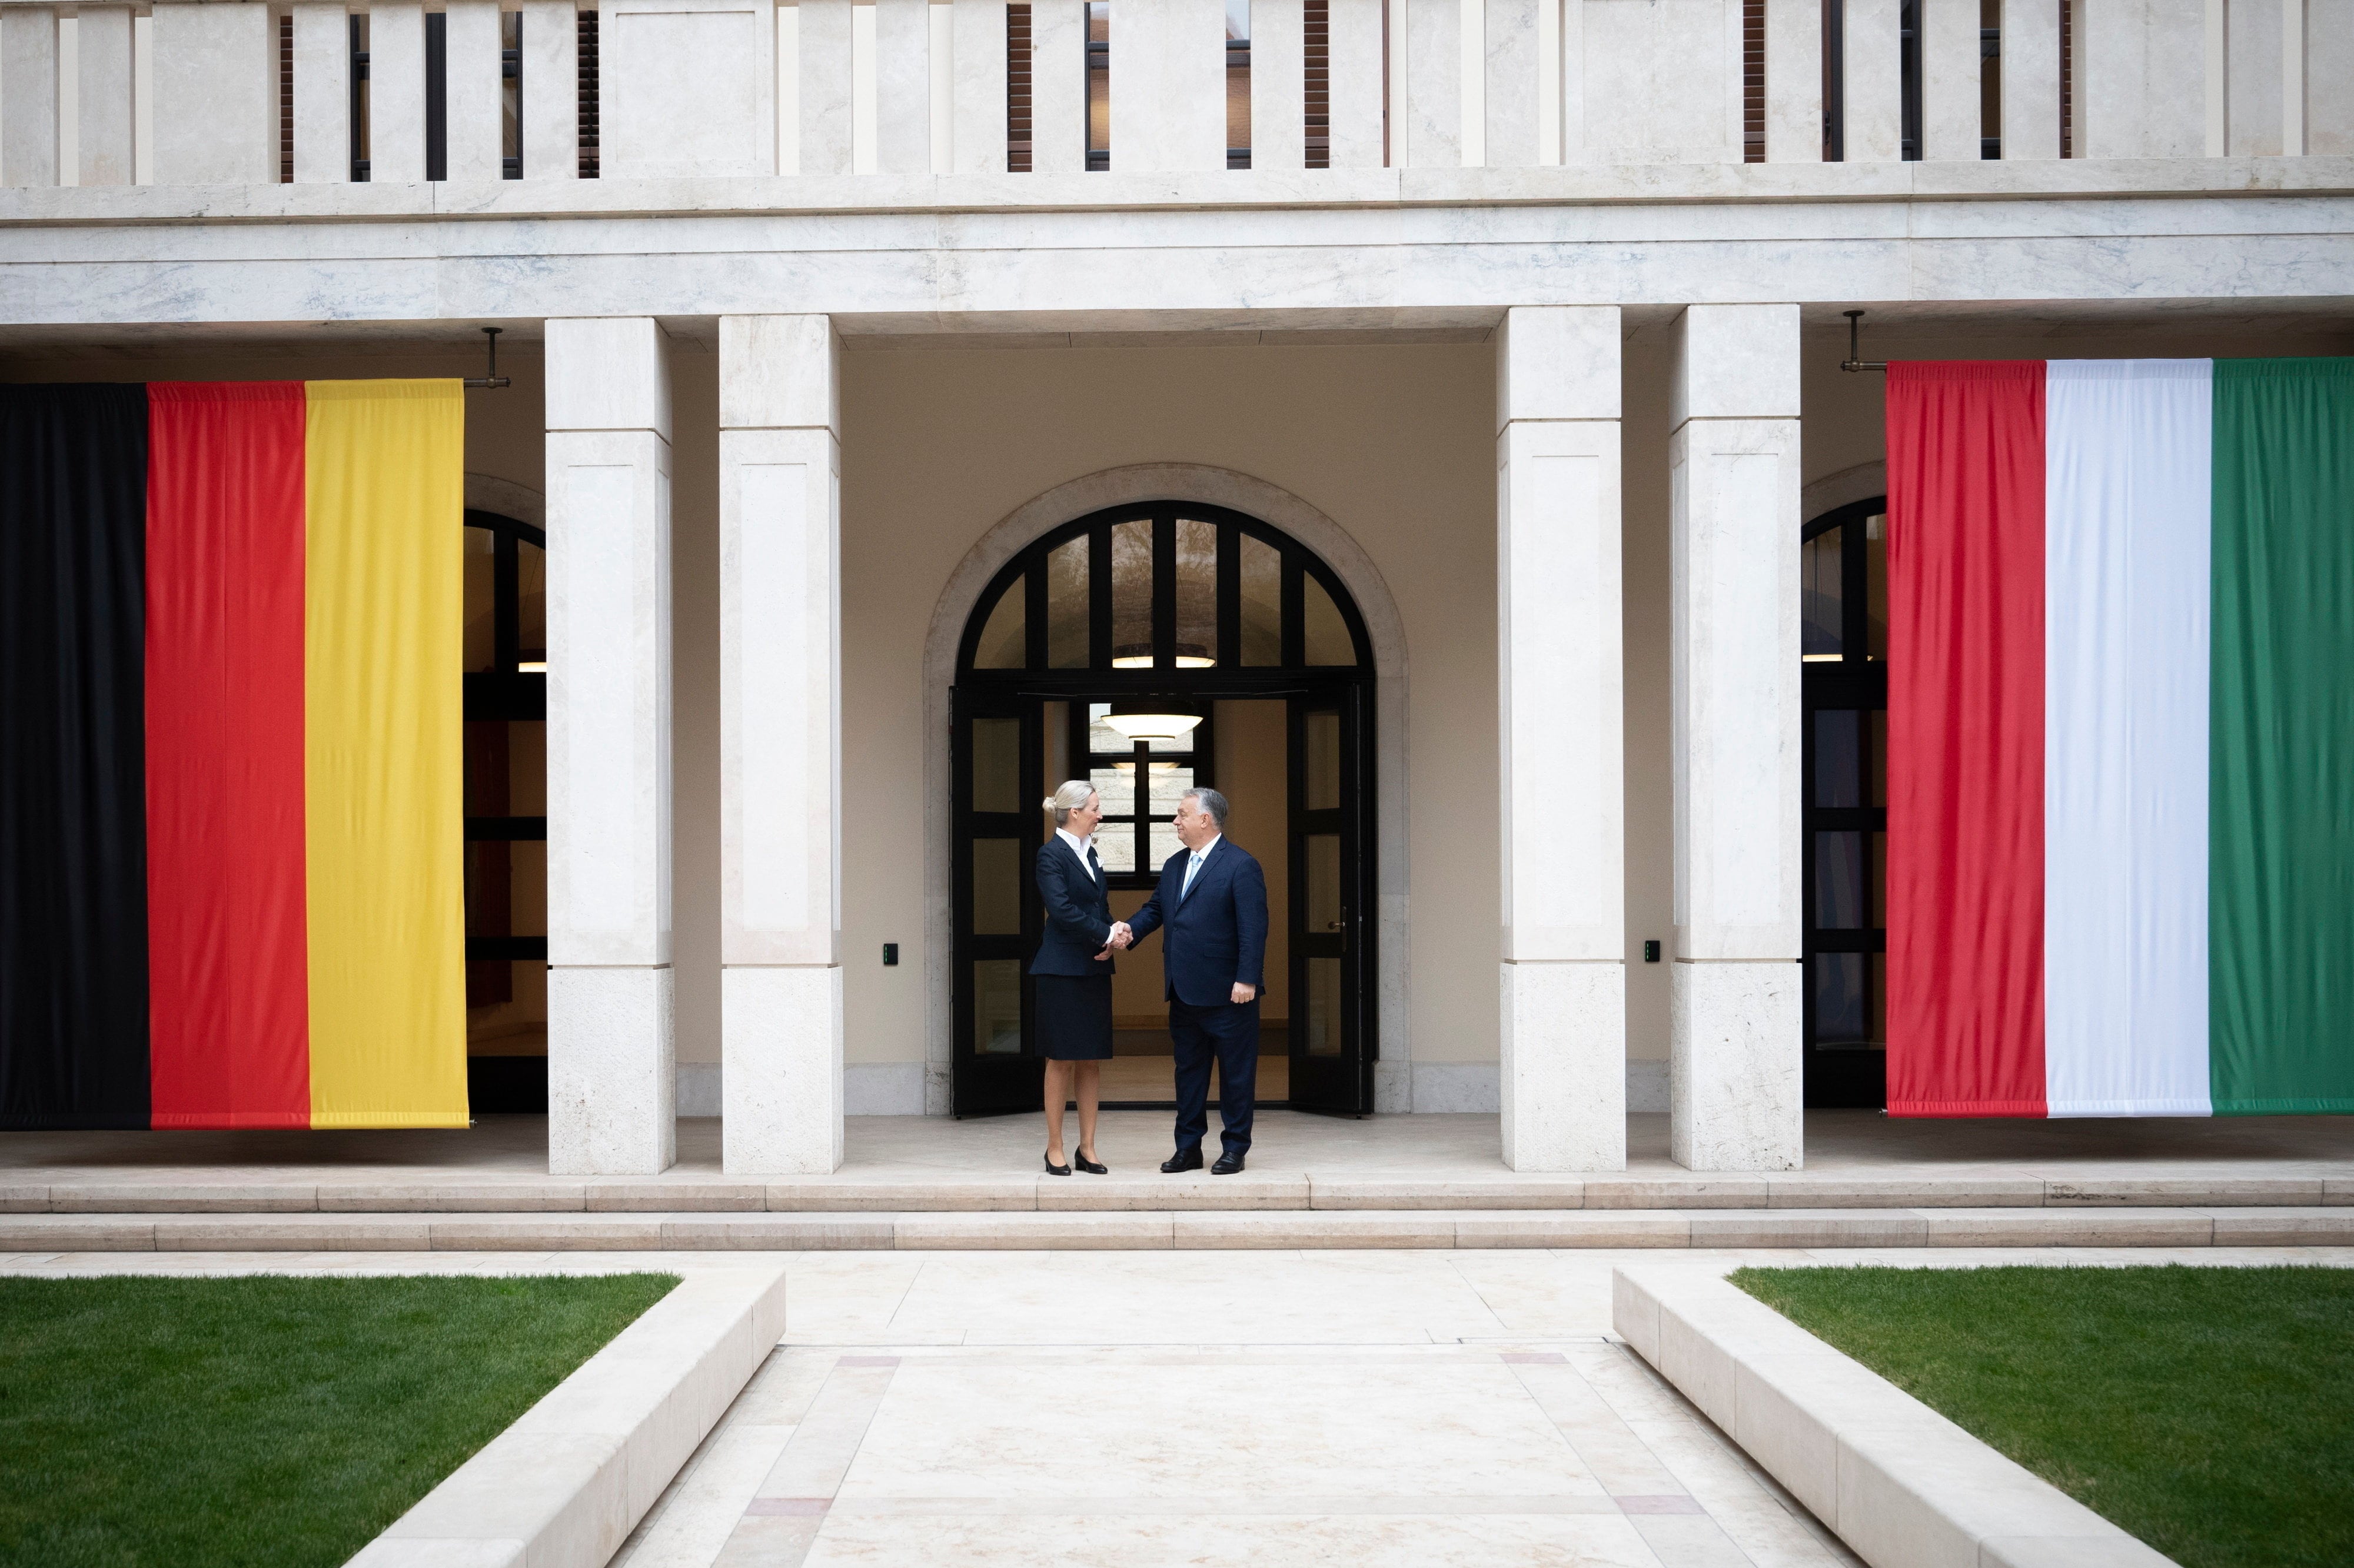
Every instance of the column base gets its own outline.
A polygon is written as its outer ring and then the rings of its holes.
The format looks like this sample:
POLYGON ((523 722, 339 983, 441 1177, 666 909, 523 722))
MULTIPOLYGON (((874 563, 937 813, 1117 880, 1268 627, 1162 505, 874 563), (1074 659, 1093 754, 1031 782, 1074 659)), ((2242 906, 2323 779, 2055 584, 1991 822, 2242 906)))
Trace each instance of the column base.
POLYGON ((1792 961, 1677 962, 1670 966, 1670 1079, 1671 1155, 1677 1162, 1691 1170, 1754 1171, 1797 1170, 1803 1163, 1801 966, 1792 961))
POLYGON ((1503 1161, 1520 1171, 1623 1171, 1626 1163, 1626 1038, 1625 968, 1622 962, 1508 962, 1501 965, 1501 1130, 1503 1161))
POLYGON ((666 1170, 675 1160, 674 977, 670 967, 550 967, 547 976, 549 1063, 548 1171, 555 1175, 653 1175, 666 1170))
POLYGON ((843 971, 839 967, 728 967, 722 969, 722 1169, 728 1175, 830 1174, 842 1164, 843 1142, 843 971))

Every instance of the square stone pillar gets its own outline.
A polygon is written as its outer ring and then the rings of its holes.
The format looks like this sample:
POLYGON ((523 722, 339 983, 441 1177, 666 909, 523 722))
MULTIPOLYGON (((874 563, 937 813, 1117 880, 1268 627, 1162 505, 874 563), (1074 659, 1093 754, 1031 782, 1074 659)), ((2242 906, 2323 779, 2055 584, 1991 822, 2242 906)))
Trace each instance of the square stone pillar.
POLYGON ((840 344, 826 315, 727 316, 720 319, 722 1021, 723 1166, 728 1174, 831 1173, 843 1158, 843 972, 841 967, 841 725, 839 518, 840 344))
POLYGON ((1516 1171, 1556 1171, 1624 1169, 1626 1078, 1620 451, 1620 310, 1613 306, 1511 309, 1499 343, 1499 667, 1503 912, 1500 1033, 1502 1157, 1516 1171))
POLYGON ((664 338, 652 318, 552 319, 546 325, 548 679, 547 683, 549 1160, 553 1174, 656 1174, 674 1161, 670 519, 672 398, 664 338))
POLYGON ((1677 322, 1670 417, 1675 949, 1670 977, 1671 1151, 1676 1161, 1694 1170, 1796 1170, 1802 1162, 1800 680, 1797 550, 1800 532, 1799 312, 1795 304, 1691 306, 1677 322))

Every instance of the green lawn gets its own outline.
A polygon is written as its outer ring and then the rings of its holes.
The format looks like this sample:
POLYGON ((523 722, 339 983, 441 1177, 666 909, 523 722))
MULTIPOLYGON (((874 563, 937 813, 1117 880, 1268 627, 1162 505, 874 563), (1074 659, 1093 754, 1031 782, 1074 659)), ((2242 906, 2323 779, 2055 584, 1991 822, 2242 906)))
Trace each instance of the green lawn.
POLYGON ((597 1277, 0 1278, 0 1563, 15 1565, 326 1568, 345 1561, 678 1282, 668 1275, 597 1277))
POLYGON ((2354 1564, 2354 1268, 2168 1266, 2121 1267, 1866 1268, 1740 1269, 1731 1280, 2188 1568, 2354 1564))

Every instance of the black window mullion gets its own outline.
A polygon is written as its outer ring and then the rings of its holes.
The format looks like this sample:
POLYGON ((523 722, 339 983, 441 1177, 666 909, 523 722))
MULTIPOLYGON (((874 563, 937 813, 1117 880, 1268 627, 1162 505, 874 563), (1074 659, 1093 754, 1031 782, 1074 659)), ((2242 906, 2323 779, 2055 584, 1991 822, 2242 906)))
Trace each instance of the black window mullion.
POLYGON ((1089 664, 1092 669, 1109 670, 1113 657, 1112 565, 1112 536, 1108 525, 1099 525, 1088 531, 1089 567, 1089 664))
POLYGON ((1157 511, 1151 518, 1153 669, 1165 672, 1174 668, 1176 603, 1176 519, 1172 512, 1157 511))
POLYGON ((1048 606, 1047 557, 1045 553, 1033 551, 1022 581, 1025 598, 1025 665, 1032 670, 1044 670, 1048 664, 1048 606))
POLYGON ((1282 551, 1280 615, 1281 662, 1286 669, 1299 669, 1305 665, 1303 569, 1298 556, 1288 548, 1282 551))
POLYGON ((425 17, 425 114, 426 165, 425 177, 429 181, 444 181, 447 177, 446 51, 446 12, 428 12, 425 17))
POLYGON ((519 571, 517 538, 510 530, 503 529, 493 532, 493 657, 495 669, 502 676, 515 673, 520 660, 519 639, 519 571))
POLYGON ((1841 649, 1844 660, 1861 666, 1869 656, 1868 549, 1865 535, 1870 519, 1858 516, 1841 531, 1841 649))
POLYGON ((1221 669, 1233 669, 1240 665, 1240 529, 1233 523, 1221 523, 1217 529, 1216 609, 1217 635, 1214 660, 1221 669))

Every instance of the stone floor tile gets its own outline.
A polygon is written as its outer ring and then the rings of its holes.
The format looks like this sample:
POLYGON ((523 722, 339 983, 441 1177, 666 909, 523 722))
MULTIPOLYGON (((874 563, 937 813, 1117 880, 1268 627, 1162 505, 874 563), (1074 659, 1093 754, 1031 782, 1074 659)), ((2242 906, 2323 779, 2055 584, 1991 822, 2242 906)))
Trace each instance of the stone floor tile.
POLYGON ((1246 1564, 1257 1568, 1495 1568, 1499 1564, 1543 1563, 1549 1568, 1658 1568, 1659 1560, 1627 1520, 1564 1514, 1325 1514, 1310 1517, 1218 1513, 1215 1499, 1204 1499, 1173 1514, 990 1516, 939 1519, 837 1510, 829 1516, 804 1561, 812 1567, 916 1562, 957 1564, 959 1568, 1036 1568, 1043 1563, 1083 1563, 1141 1568, 1212 1563, 1246 1564))

